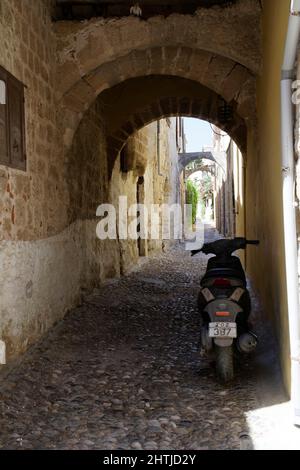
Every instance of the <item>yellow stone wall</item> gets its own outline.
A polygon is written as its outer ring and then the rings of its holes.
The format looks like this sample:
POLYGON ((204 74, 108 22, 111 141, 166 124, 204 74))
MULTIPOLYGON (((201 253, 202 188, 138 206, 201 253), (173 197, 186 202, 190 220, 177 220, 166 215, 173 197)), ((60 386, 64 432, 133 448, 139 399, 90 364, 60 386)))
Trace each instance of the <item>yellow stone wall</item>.
POLYGON ((263 5, 262 23, 263 35, 263 68, 261 76, 257 79, 257 107, 258 117, 257 130, 249 132, 248 139, 246 182, 246 233, 248 238, 259 238, 261 242, 259 248, 249 247, 247 251, 247 270, 253 279, 256 288, 261 296, 267 317, 271 320, 279 340, 281 361, 285 383, 288 389, 290 380, 289 359, 289 338, 284 253, 282 199, 281 158, 280 117, 280 85, 281 71, 290 4, 290 0, 264 0, 263 5))

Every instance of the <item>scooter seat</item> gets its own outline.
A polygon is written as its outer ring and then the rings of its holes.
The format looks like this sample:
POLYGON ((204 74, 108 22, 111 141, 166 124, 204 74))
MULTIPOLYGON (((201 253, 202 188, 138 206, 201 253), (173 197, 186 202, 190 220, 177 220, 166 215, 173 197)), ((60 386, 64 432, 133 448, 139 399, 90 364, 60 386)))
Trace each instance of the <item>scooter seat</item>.
POLYGON ((229 268, 224 268, 220 269, 217 268, 207 271, 201 282, 205 281, 206 279, 217 278, 223 278, 236 279, 241 280, 243 284, 246 282, 245 275, 238 270, 236 270, 229 268))
POLYGON ((244 271, 239 258, 235 256, 233 256, 225 260, 220 261, 215 257, 209 259, 206 272, 204 276, 201 281, 201 284, 208 279, 221 277, 219 278, 239 279, 245 286, 246 280, 244 271))

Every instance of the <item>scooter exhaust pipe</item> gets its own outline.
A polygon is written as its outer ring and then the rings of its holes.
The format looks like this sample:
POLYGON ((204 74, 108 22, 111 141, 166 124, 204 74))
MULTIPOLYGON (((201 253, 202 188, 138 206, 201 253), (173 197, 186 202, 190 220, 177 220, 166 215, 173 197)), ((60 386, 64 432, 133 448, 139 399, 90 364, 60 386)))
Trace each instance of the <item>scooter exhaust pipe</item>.
POLYGON ((247 332, 238 337, 237 342, 237 346, 238 350, 242 353, 249 354, 253 352, 256 349, 258 341, 257 337, 254 333, 250 332, 247 332))

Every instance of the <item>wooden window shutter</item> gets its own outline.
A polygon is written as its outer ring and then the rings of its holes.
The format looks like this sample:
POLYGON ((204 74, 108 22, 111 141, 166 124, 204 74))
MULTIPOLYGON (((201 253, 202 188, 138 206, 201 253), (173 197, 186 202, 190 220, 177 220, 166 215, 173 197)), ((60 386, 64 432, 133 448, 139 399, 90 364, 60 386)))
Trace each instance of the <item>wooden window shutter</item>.
POLYGON ((7 165, 10 163, 9 156, 9 151, 8 147, 9 143, 8 127, 7 96, 7 89, 6 74, 2 73, 0 69, 0 163, 7 165))
POLYGON ((10 146, 10 160, 12 167, 24 169, 26 165, 24 146, 24 120, 23 116, 24 100, 24 92, 22 84, 13 79, 8 80, 9 118, 9 124, 10 146))
POLYGON ((24 104, 24 85, 0 66, 0 164, 6 165, 11 167, 26 170, 25 140, 24 104))

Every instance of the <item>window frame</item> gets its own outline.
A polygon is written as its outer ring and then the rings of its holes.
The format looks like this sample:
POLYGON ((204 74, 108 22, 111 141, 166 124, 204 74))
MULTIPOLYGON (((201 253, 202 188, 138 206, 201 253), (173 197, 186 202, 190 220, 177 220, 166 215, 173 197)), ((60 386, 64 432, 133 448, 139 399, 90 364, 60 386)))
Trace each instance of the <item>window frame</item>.
POLYGON ((25 85, 0 65, 0 79, 5 83, 6 101, 5 119, 6 125, 6 137, 7 157, 6 161, 0 159, 0 165, 9 167, 15 169, 26 171, 27 167, 26 142, 25 139, 25 102, 24 91, 25 85), (12 150, 12 145, 11 112, 10 103, 13 92, 14 93, 13 89, 16 89, 20 96, 19 102, 20 104, 20 121, 21 143, 21 154, 22 158, 19 160, 13 159, 12 150))

